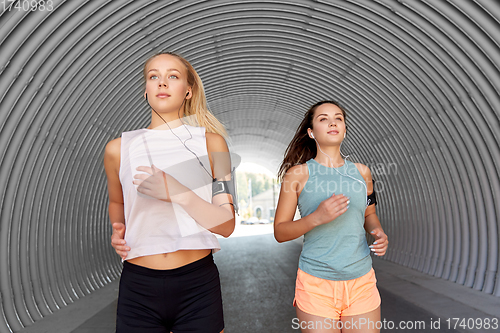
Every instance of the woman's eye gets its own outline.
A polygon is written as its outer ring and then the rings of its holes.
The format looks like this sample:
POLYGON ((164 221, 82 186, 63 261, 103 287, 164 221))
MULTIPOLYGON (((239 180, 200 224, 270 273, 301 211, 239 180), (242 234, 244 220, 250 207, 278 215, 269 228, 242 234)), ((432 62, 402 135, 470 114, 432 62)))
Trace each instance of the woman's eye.
POLYGON ((172 78, 176 79, 179 78, 175 75, 170 75, 169 78, 172 78))
POLYGON ((327 119, 328 118, 323 118, 319 120, 321 121, 320 122, 327 119))
POLYGON ((151 77, 150 75, 150 79, 157 78, 157 76, 156 75, 152 75, 151 77))
POLYGON ((342 121, 342 118, 335 118, 337 119, 341 121, 342 121))

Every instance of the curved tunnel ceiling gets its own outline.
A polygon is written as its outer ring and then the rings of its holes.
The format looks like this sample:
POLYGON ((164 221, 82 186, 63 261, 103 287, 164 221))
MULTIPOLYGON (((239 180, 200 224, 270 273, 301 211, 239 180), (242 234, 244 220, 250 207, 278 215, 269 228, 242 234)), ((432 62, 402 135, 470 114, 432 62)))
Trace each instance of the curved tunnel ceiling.
POLYGON ((0 331, 16 331, 96 290, 119 276, 121 264, 109 245, 110 228, 107 213, 107 193, 102 161, 104 145, 122 132, 146 126, 150 114, 143 99, 142 66, 148 57, 160 51, 174 51, 189 59, 202 78, 212 112, 228 127, 232 151, 275 172, 287 145, 307 108, 320 99, 338 99, 348 110, 348 134, 345 147, 352 160, 371 166, 379 195, 378 215, 392 243, 385 259, 500 297, 499 255, 500 173, 500 93, 500 2, 485 0, 454 1, 450 0, 300 1, 66 1, 58 0, 32 11, 0 9, 0 166, 1 170, 0 271, 0 331))

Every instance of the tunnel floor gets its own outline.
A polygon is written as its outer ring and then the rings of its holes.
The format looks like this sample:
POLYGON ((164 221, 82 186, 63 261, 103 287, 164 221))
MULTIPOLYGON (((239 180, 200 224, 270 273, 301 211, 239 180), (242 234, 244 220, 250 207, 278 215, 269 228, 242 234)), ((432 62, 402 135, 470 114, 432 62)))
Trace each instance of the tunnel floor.
MULTIPOLYGON (((292 326, 295 316, 295 309, 292 305, 298 259, 301 249, 301 239, 280 244, 275 241, 272 234, 263 235, 220 239, 222 250, 214 256, 220 272, 224 305, 225 325, 225 333, 284 332, 301 332, 292 326)), ((469 297, 469 304, 463 304, 453 299, 433 291, 421 284, 437 279, 375 257, 374 266, 377 275, 379 288, 382 300, 382 320, 386 320, 386 328, 380 332, 404 331, 419 332, 481 332, 481 330, 451 329, 447 327, 447 310, 455 317, 469 316, 475 318, 482 316, 493 317, 488 314, 478 310, 474 303, 482 302, 480 298, 469 297), (413 328, 397 329, 400 322, 404 325, 413 325, 413 328), (417 321, 423 322, 425 327, 417 328, 417 321), (395 327, 391 329, 388 322, 393 322, 395 327), (425 302, 425 306, 418 306, 420 302, 425 302), (424 283, 418 280, 419 273, 424 283)), ((110 333, 114 331, 116 300, 72 331, 72 333, 110 333)), ((434 283, 444 282, 450 289, 445 292, 454 293, 453 287, 463 291, 470 289, 438 278, 434 283)), ((495 297, 471 291, 474 295, 488 301, 499 302, 495 297)), ((443 290, 447 288, 437 285, 438 289, 443 290)))

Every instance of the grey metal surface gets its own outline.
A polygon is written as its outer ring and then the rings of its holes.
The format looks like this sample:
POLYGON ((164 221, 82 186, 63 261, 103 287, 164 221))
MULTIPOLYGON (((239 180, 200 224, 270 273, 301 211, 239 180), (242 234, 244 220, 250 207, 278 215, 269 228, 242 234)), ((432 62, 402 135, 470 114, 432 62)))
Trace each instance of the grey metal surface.
POLYGON ((109 283, 119 275, 119 260, 109 245, 110 228, 107 215, 107 193, 102 161, 104 145, 122 132, 147 125, 149 113, 142 96, 142 65, 149 56, 160 51, 175 51, 186 57, 202 76, 211 110, 229 129, 232 150, 245 160, 259 163, 274 171, 306 108, 318 100, 332 97, 347 106, 349 129, 345 145, 353 160, 368 164, 379 185, 379 216, 392 242, 386 259, 500 297, 499 252, 500 174, 500 75, 500 2, 493 0, 476 0, 274 1, 61 1, 53 1, 53 10, 0 9, 0 239, 0 332, 14 332, 109 283))

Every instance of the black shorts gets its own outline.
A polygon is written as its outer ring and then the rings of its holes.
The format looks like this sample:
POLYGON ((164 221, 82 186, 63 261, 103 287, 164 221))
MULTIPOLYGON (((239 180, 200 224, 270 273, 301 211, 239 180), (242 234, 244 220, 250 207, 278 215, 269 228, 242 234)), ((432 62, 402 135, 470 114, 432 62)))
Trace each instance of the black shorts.
POLYGON ((218 270, 213 260, 213 255, 209 255, 197 261, 175 269, 165 270, 155 270, 132 264, 125 261, 120 280, 117 314, 116 333, 122 333, 177 333, 183 332, 220 333, 224 328, 223 313, 219 274, 218 270))

